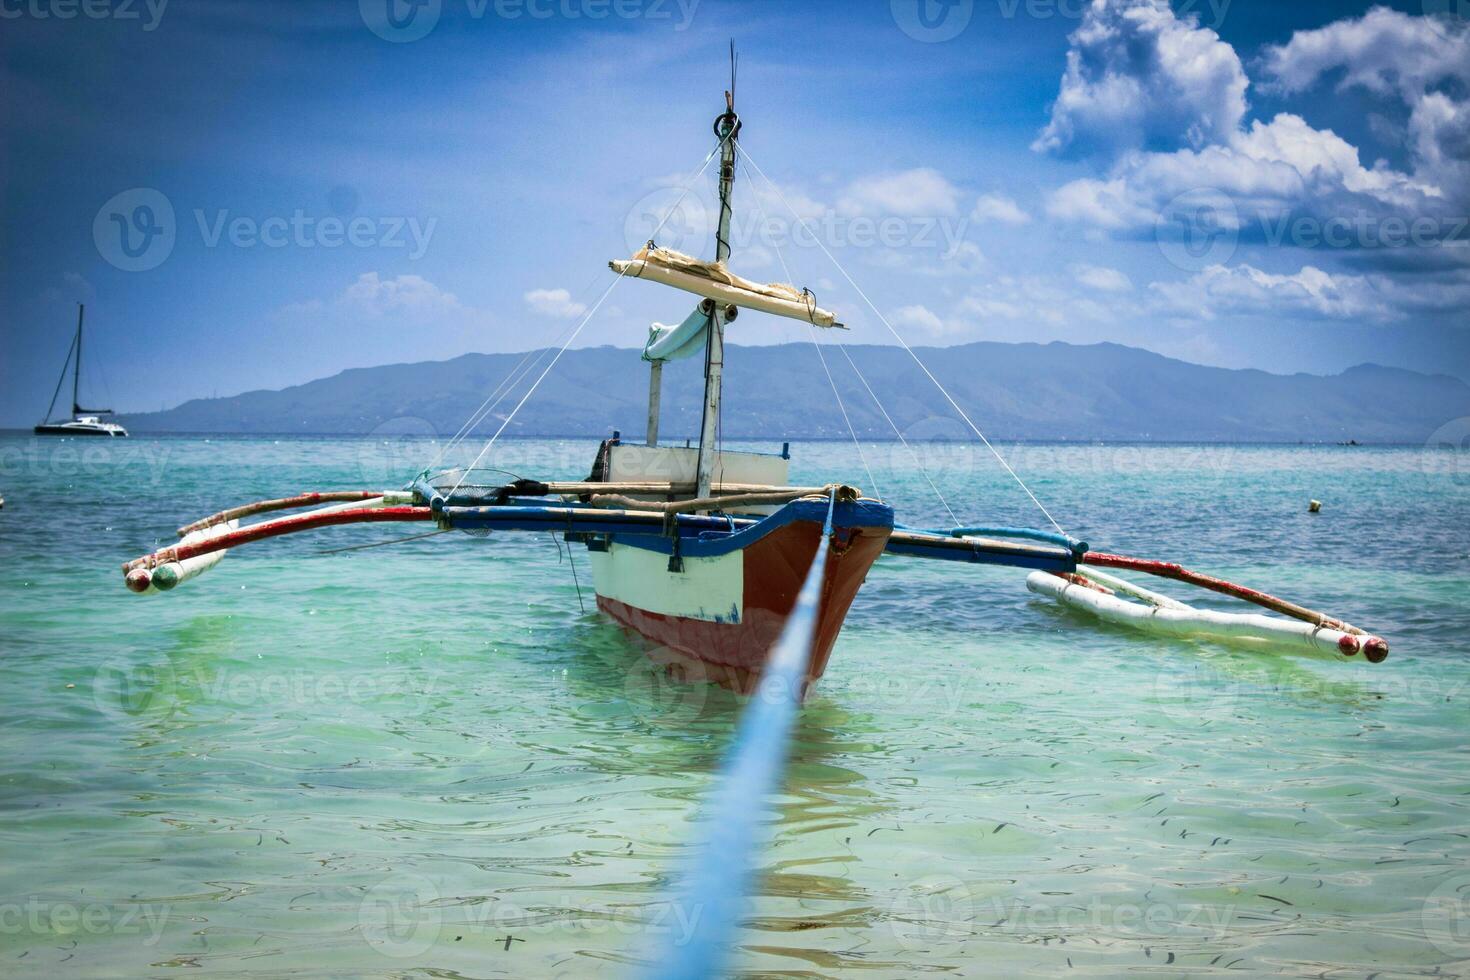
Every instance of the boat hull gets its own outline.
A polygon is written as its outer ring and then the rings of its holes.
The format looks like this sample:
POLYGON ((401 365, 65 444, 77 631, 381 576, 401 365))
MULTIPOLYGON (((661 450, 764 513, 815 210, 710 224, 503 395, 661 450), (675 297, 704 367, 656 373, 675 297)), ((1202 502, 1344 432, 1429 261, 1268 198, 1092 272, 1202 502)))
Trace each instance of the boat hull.
POLYGON ((82 426, 63 424, 42 424, 34 426, 33 431, 35 435, 97 437, 112 438, 127 438, 127 432, 119 426, 101 427, 82 426))
MULTIPOLYGON (((684 543, 676 559, 667 539, 644 536, 614 536, 591 554, 599 610, 646 641, 650 658, 691 681, 709 681, 746 694, 754 690, 810 568, 821 537, 826 502, 801 501, 788 505, 750 529, 716 543, 684 543)), ((807 684, 822 676, 851 604, 892 531, 892 509, 869 501, 837 505, 807 684)))

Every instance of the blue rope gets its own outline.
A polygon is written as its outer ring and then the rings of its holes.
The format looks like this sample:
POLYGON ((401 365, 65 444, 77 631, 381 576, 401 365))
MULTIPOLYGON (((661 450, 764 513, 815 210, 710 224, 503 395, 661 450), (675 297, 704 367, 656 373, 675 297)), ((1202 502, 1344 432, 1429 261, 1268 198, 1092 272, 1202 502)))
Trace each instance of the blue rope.
POLYGON ((724 763, 719 785, 709 800, 693 867, 680 890, 681 914, 673 920, 688 924, 688 933, 676 933, 653 975, 661 980, 704 980, 719 973, 735 937, 744 908, 757 848, 766 836, 770 797, 778 790, 785 767, 790 737, 801 700, 813 644, 833 524, 835 492, 831 495, 819 545, 793 609, 771 653, 756 692, 740 719, 736 739, 724 763))

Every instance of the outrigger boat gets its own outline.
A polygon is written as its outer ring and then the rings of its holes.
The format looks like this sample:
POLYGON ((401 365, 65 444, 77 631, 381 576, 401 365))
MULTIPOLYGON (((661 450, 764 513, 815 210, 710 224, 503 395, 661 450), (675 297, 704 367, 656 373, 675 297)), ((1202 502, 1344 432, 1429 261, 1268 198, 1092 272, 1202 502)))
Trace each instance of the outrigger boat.
POLYGON ((79 402, 79 391, 85 306, 79 303, 77 327, 55 391, 44 420, 36 425, 33 430, 36 435, 122 437, 129 435, 124 427, 116 423, 103 421, 102 416, 113 414, 110 409, 84 409, 79 402), (51 417, 69 366, 73 369, 72 413, 70 419, 53 421, 51 417))
MULTIPOLYGON (((644 640, 653 659, 692 681, 709 681, 750 693, 768 672, 774 647, 799 605, 810 610, 809 651, 797 672, 798 699, 822 676, 851 604, 876 561, 883 556, 1011 566, 1029 570, 1028 589, 1108 621, 1161 633, 1272 645, 1380 663, 1389 653, 1385 640, 1304 606, 1172 564, 1095 551, 1054 524, 1051 530, 981 527, 922 530, 896 524, 892 506, 840 481, 821 486, 793 486, 788 476, 789 448, 771 455, 721 450, 718 440, 726 330, 744 310, 807 321, 816 330, 842 327, 808 292, 785 284, 757 284, 729 271, 732 196, 741 125, 728 91, 725 110, 714 122, 718 143, 695 178, 718 156, 720 212, 712 263, 650 243, 630 258, 609 263, 617 277, 582 321, 582 326, 624 278, 647 279, 697 296, 694 311, 676 326, 654 325, 643 356, 650 364, 648 428, 643 444, 625 442, 617 433, 602 443, 585 481, 478 482, 479 464, 581 329, 577 327, 468 468, 423 472, 400 488, 315 492, 234 507, 180 528, 181 541, 124 564, 126 586, 138 594, 165 592, 215 566, 229 549, 269 538, 347 524, 422 523, 444 530, 557 532, 589 552, 599 610, 644 640), (704 356, 706 384, 698 447, 660 446, 658 430, 663 363, 700 354, 704 356), (1263 607, 1277 616, 1200 609, 1116 575, 1117 571, 1144 573, 1203 588, 1263 607), (241 525, 242 519, 305 510, 241 525)), ((995 449, 946 391, 950 403, 991 452, 995 449)), ((452 443, 494 410, 488 399, 452 443)))

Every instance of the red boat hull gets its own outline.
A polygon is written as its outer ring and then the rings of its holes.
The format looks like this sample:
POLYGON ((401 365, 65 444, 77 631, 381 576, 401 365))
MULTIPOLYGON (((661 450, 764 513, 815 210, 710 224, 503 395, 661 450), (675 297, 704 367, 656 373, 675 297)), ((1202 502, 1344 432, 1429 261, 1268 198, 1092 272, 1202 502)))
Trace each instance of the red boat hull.
MULTIPOLYGON (((707 680, 746 694, 753 691, 808 573, 822 533, 821 523, 798 519, 773 530, 737 552, 742 600, 729 614, 716 617, 656 612, 599 590, 598 606, 604 613, 649 643, 649 657, 692 681, 707 680)), ((892 527, 855 525, 835 528, 823 583, 819 618, 807 679, 808 685, 822 676, 850 606, 874 561, 882 554, 892 527)), ((671 580, 684 573, 663 571, 671 580)))

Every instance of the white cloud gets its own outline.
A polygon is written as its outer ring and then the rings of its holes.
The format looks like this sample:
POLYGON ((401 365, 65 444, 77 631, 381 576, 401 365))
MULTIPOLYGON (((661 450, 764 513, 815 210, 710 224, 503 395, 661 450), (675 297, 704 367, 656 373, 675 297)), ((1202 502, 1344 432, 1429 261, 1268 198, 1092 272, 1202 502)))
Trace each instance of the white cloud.
POLYGON ((1415 17, 1377 6, 1358 19, 1344 19, 1315 30, 1296 32, 1286 45, 1268 47, 1261 61, 1271 89, 1288 94, 1304 94, 1328 75, 1337 76, 1337 92, 1358 88, 1382 97, 1396 98, 1410 110, 1407 129, 1417 177, 1462 202, 1470 200, 1470 104, 1465 87, 1470 84, 1470 23, 1458 18, 1415 17))
POLYGON ((974 276, 986 267, 987 259, 981 249, 972 242, 961 240, 946 248, 879 249, 867 251, 866 263, 872 267, 899 271, 907 275, 938 279, 974 276))
POLYGON ((978 199, 971 219, 978 222, 996 222, 1013 225, 1025 224, 1031 220, 1030 215, 1012 199, 1000 194, 985 194, 978 199))
POLYGON ((585 304, 573 301, 570 292, 562 287, 553 289, 535 289, 524 294, 524 301, 531 310, 540 315, 557 318, 575 318, 586 312, 585 304))
POLYGON ((944 322, 934 313, 923 305, 909 305, 895 310, 889 319, 896 327, 916 329, 932 336, 938 336, 947 332, 944 322))
POLYGON ((1070 40, 1066 70, 1048 123, 1033 144, 1033 149, 1080 157, 1134 146, 1163 150, 1201 146, 1225 138, 1237 128, 1246 111, 1247 78, 1235 50, 1210 29, 1199 27, 1197 17, 1177 18, 1165 0, 1094 0, 1070 40))
POLYGON ((1077 281, 1090 288, 1105 292, 1126 292, 1132 290, 1133 284, 1127 275, 1113 268, 1097 266, 1083 263, 1072 266, 1071 271, 1077 281))
POLYGON ((858 178, 849 184, 838 202, 838 210, 847 215, 880 214, 914 217, 920 216, 933 217, 952 215, 957 212, 960 191, 935 169, 919 168, 902 172, 858 178))
POLYGON ((1048 195, 1047 211, 1052 217, 1114 231, 1146 228, 1164 218, 1172 199, 1204 187, 1229 196, 1241 225, 1274 221, 1289 215, 1311 215, 1321 219, 1366 215, 1370 220, 1427 215, 1449 218, 1470 201, 1470 111, 1442 88, 1451 81, 1461 93, 1470 74, 1470 33, 1462 25, 1445 38, 1430 21, 1376 8, 1365 17, 1294 35, 1286 46, 1268 49, 1262 63, 1274 89, 1299 93, 1329 71, 1346 70, 1339 87, 1357 86, 1382 94, 1397 94, 1409 108, 1411 171, 1398 171, 1382 161, 1364 167, 1357 148, 1330 130, 1316 129, 1298 114, 1284 113, 1243 125, 1243 110, 1205 114, 1199 106, 1218 106, 1216 97, 1244 86, 1216 86, 1226 61, 1240 67, 1232 49, 1209 32, 1177 20, 1160 4, 1126 0, 1095 0, 1074 38, 1062 95, 1051 122, 1033 148, 1062 150, 1082 119, 1095 126, 1112 126, 1114 155, 1105 177, 1074 180, 1048 195), (1108 67, 1098 78, 1131 78, 1151 121, 1176 131, 1175 145, 1108 115, 1075 93, 1090 91, 1088 65, 1108 67), (1148 93, 1159 87, 1176 88, 1198 117, 1188 125, 1178 106, 1155 106, 1148 93), (1180 53, 1195 50, 1201 62, 1181 68, 1180 53))
POLYGON ((1065 278, 1036 276, 1001 276, 979 284, 958 303, 953 319, 971 326, 983 327, 986 320, 1029 326, 1041 322, 1057 328, 1082 323, 1110 323, 1116 320, 1120 312, 1126 312, 1132 306, 1114 295, 1105 303, 1075 290, 1073 282, 1065 278))
POLYGON ((1327 319, 1387 321, 1402 316, 1368 277, 1329 273, 1310 265, 1291 275, 1268 273, 1245 263, 1234 267, 1210 266, 1186 281, 1169 283, 1155 282, 1150 288, 1162 302, 1162 312, 1191 319, 1213 319, 1221 315, 1290 315, 1327 319))
POLYGON ((410 314, 418 317, 461 311, 463 307, 457 297, 418 275, 407 274, 384 280, 375 272, 361 274, 338 298, 338 302, 352 307, 369 315, 410 314))

